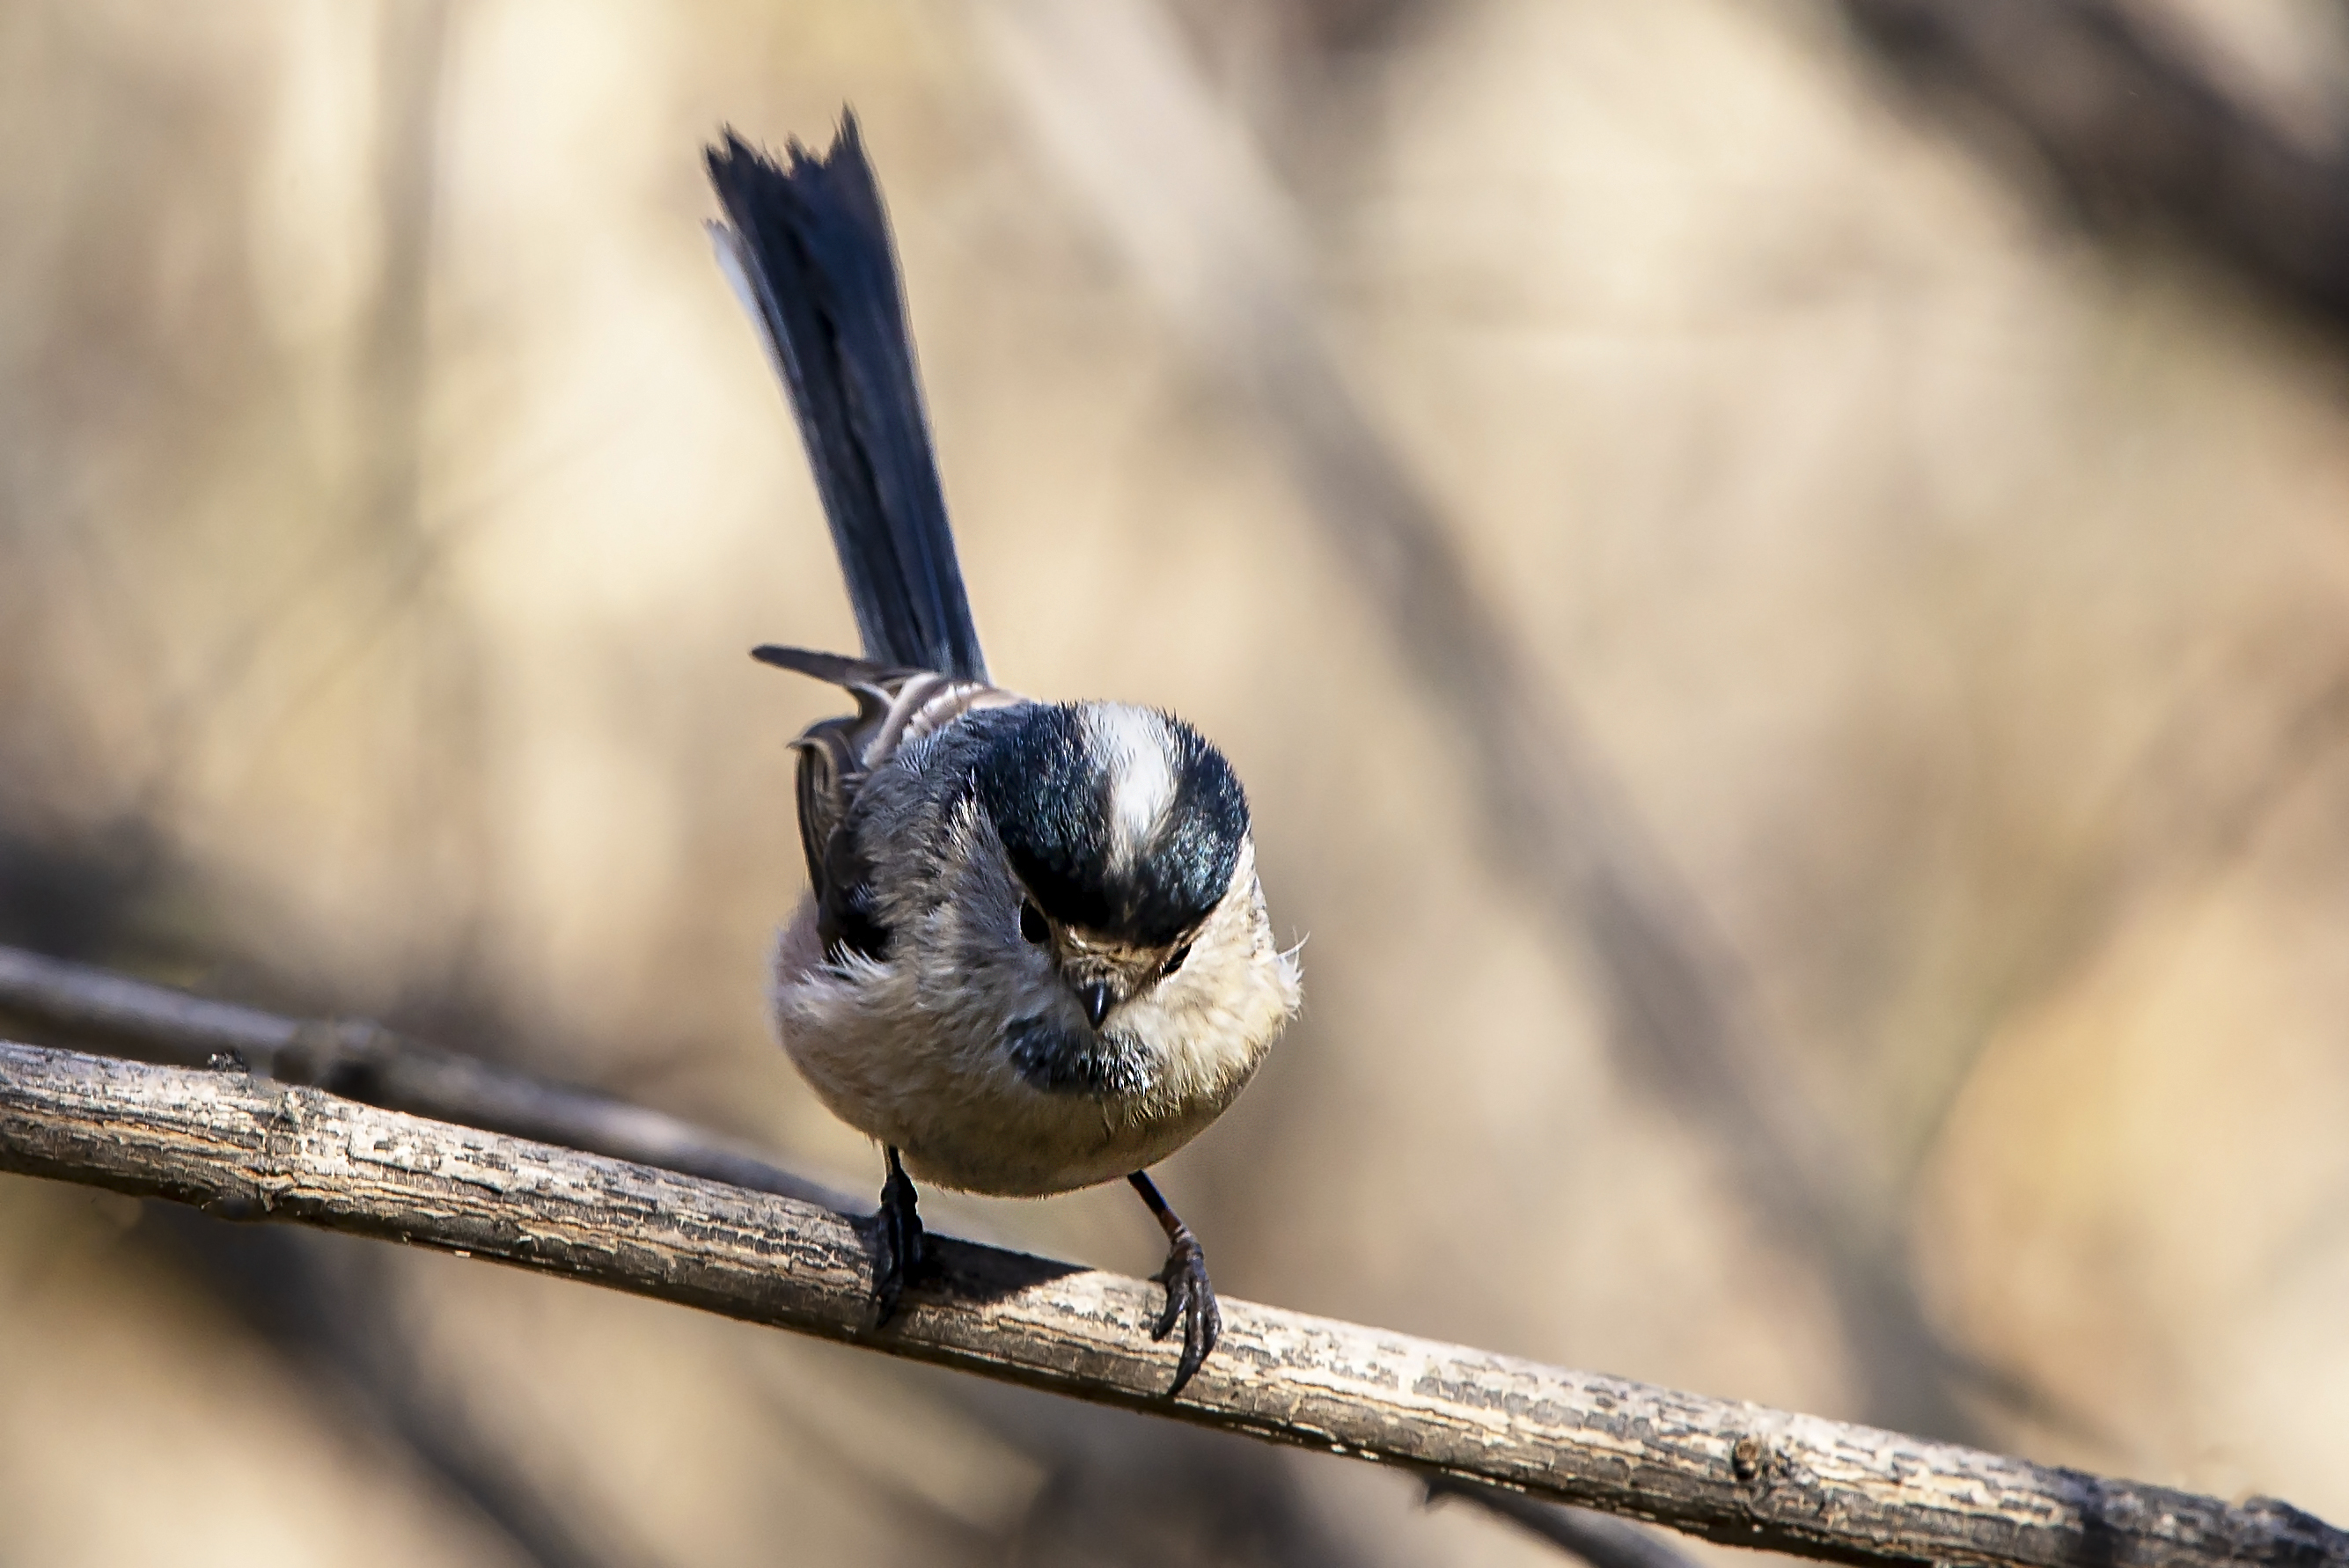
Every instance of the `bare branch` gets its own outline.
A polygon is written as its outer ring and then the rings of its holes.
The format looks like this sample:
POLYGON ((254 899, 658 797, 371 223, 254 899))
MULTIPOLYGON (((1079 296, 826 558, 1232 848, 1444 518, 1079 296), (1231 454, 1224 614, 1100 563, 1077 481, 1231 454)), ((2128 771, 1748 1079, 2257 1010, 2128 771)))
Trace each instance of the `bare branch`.
MULTIPOLYGON (((554 1084, 417 1042, 363 1020, 302 1020, 208 999, 96 968, 0 945, 0 1020, 13 1020, 50 1040, 103 1046, 153 1060, 203 1067, 226 1055, 263 1076, 319 1088, 365 1102, 607 1155, 843 1211, 857 1207, 852 1199, 776 1167, 735 1143, 691 1124, 573 1087, 554 1084)), ((1496 1512, 1602 1568, 1685 1568, 1686 1559, 1665 1542, 1635 1529, 1489 1487, 1463 1485, 1450 1492, 1496 1512)))
POLYGON ((1754 1406, 1719 1401, 1235 1301, 1226 1303, 1224 1343, 1179 1400, 1164 1397, 1173 1353, 1147 1338, 1159 1292, 1149 1283, 942 1239, 938 1274, 885 1331, 869 1326, 867 1251, 857 1222, 790 1199, 358 1104, 307 1087, 0 1042, 0 1169, 187 1202, 224 1216, 289 1221, 485 1258, 1112 1405, 1646 1519, 1718 1541, 1858 1563, 2176 1565, 2234 1563, 2349 1565, 2349 1535, 2271 1500, 2238 1505, 1754 1406))

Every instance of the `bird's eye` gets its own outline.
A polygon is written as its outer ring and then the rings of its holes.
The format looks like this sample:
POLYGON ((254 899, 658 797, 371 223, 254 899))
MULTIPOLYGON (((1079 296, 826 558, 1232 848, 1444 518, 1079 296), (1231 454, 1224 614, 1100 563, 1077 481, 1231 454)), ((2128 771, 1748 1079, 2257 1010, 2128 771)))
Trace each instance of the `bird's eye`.
POLYGON ((1048 940, 1050 934, 1049 925, 1042 913, 1032 901, 1023 901, 1019 914, 1019 928, 1023 939, 1032 944, 1041 945, 1048 940))
POLYGON ((1166 959, 1160 971, 1160 978, 1171 975, 1180 969, 1191 953, 1193 944, 1186 942, 1176 948, 1166 959))

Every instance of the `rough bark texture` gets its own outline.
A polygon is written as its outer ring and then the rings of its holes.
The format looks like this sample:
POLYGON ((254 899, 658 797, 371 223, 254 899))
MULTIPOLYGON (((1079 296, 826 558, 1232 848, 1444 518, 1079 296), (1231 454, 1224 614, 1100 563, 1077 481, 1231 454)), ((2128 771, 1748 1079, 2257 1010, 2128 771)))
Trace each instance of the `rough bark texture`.
POLYGON ((1094 1400, 1647 1519, 1713 1539, 1842 1561, 2116 1564, 2349 1563, 2349 1536, 2278 1501, 2237 1505, 1812 1418, 1701 1398, 1239 1302, 1226 1302, 1222 1346, 1180 1399, 1164 1398, 1174 1352, 1148 1339, 1158 1288, 1144 1282, 941 1239, 942 1277, 914 1295, 886 1331, 870 1328, 866 1243, 856 1221, 797 1201, 488 1132, 453 1127, 232 1071, 181 1069, 0 1042, 0 1168, 191 1203, 225 1217, 293 1221, 480 1256, 1094 1400))

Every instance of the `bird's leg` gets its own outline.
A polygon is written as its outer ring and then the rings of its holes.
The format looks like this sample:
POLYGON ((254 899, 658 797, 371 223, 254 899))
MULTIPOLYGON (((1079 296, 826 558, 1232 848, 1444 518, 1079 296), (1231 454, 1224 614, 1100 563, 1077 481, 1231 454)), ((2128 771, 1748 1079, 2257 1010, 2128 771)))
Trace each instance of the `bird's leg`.
POLYGON ((875 1327, 885 1326, 895 1312, 904 1288, 920 1274, 927 1261, 924 1230, 918 1216, 916 1191, 904 1169, 898 1150, 892 1146, 885 1149, 888 1171, 875 1218, 875 1251, 873 1295, 876 1309, 875 1327))
POLYGON ((1153 1329, 1153 1339, 1164 1339, 1179 1317, 1184 1326, 1183 1347, 1168 1398, 1178 1395, 1216 1346, 1220 1329, 1220 1308, 1206 1266, 1203 1250, 1190 1231, 1163 1198, 1146 1173, 1136 1171, 1128 1180, 1161 1224, 1171 1245, 1166 1264, 1154 1278, 1166 1286, 1165 1307, 1153 1329))

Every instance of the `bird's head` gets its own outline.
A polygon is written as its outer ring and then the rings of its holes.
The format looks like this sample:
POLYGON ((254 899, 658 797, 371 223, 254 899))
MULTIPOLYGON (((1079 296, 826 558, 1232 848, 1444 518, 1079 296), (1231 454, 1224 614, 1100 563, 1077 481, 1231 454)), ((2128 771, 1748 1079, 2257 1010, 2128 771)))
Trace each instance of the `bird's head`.
POLYGON ((1247 798, 1227 760, 1190 726, 1166 713, 1126 704, 1035 704, 1002 714, 972 776, 975 801, 992 827, 1016 888, 1018 939, 1046 961, 1073 1006, 1046 1006, 1010 1021, 1006 1042, 1024 1074, 1041 1087, 1099 1087, 1052 1079, 1098 1074, 1122 1061, 1154 1070, 1170 1053, 1219 1074, 1226 1056, 1251 1067, 1295 1006, 1295 965, 1274 948, 1255 872, 1247 798))

